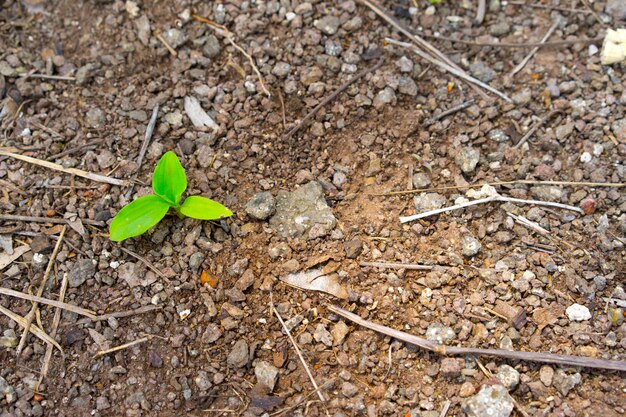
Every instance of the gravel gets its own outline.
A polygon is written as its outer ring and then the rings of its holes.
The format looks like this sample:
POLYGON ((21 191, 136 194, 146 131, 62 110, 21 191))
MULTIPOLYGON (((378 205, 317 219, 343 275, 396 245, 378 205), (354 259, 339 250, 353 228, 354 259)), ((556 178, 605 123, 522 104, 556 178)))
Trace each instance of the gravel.
POLYGON ((483 417, 487 416, 494 417, 506 417, 510 416, 514 406, 513 400, 504 386, 500 385, 483 385, 478 394, 469 398, 462 403, 462 408, 467 417, 483 417))
POLYGON ((270 192, 261 192, 254 195, 248 202, 245 207, 246 213, 253 218, 259 220, 266 220, 273 215, 276 209, 276 201, 273 196, 270 192))
POLYGON ((588 308, 585 306, 576 303, 569 306, 566 310, 566 314, 569 320, 574 321, 585 321, 591 319, 591 314, 588 308))
POLYGON ((86 280, 94 276, 96 270, 93 261, 90 259, 82 259, 75 263, 71 269, 68 275, 68 284, 70 288, 76 288, 82 285, 86 280))
POLYGON ((230 367, 235 368, 240 368, 248 364, 249 358, 249 350, 248 343, 243 339, 239 339, 234 345, 227 357, 227 363, 230 367))

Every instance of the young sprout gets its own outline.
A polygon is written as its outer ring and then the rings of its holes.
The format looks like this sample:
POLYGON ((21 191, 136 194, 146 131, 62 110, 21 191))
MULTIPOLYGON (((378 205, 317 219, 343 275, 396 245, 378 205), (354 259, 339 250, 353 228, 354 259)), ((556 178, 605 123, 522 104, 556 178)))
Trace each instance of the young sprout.
POLYGON ((222 205, 208 198, 197 196, 189 196, 180 204, 181 197, 187 187, 187 181, 185 172, 178 158, 173 152, 169 151, 162 156, 155 169, 152 180, 152 187, 155 193, 141 197, 122 208, 114 218, 110 225, 110 240, 115 241, 121 241, 142 234, 155 225, 166 215, 169 210, 173 209, 180 218, 190 217, 202 220, 214 220, 228 217, 232 215, 231 211, 222 205))

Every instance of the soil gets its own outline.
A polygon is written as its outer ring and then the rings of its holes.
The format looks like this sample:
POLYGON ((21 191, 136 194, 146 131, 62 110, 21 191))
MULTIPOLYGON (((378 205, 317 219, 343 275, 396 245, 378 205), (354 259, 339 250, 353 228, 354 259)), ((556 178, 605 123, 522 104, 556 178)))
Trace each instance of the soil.
MULTIPOLYGON (((557 18, 562 20, 550 40, 593 39, 622 24, 618 2, 535 1, 567 11, 492 1, 482 25, 473 25, 477 2, 381 1, 382 6, 405 26, 427 38, 459 66, 514 99, 510 102, 480 93, 400 47, 384 42, 385 37, 407 40, 360 2, 249 1, 209 2, 4 0, 0 14, 0 88, 8 114, 2 121, 2 149, 98 174, 135 181, 134 189, 96 182, 0 155, 1 214, 71 219, 42 296, 57 300, 64 274, 71 280, 64 302, 102 314, 146 308, 128 316, 94 322, 64 310, 56 337, 66 356, 54 351, 48 373, 38 385, 47 345, 30 334, 20 357, 15 354, 22 327, 3 315, 0 319, 2 333, 0 416, 121 416, 228 415, 437 416, 449 404, 448 416, 477 415, 463 405, 491 382, 487 372, 515 374, 520 381, 507 387, 517 406, 512 415, 550 416, 618 416, 626 414, 626 380, 623 373, 494 359, 448 358, 410 346, 341 320, 324 306, 335 303, 371 321, 421 336, 440 329, 449 345, 539 351, 626 360, 624 312, 611 298, 625 304, 626 197, 622 188, 582 185, 507 184, 495 186, 502 195, 585 207, 587 214, 544 206, 492 202, 400 225, 399 216, 423 211, 421 203, 452 205, 466 195, 468 184, 521 180, 608 183, 626 182, 625 64, 600 66, 599 41, 542 47, 516 76, 508 75, 530 49, 481 46, 433 39, 434 34, 475 42, 529 43, 540 40, 557 18), (206 222, 169 216, 144 235, 116 244, 108 239, 108 227, 75 222, 75 218, 107 223, 125 204, 149 192, 154 165, 168 149, 178 153, 190 182, 186 194, 209 196, 235 212, 224 222, 206 222), (246 203, 258 192, 290 191, 317 180, 337 221, 332 231, 284 238, 268 223, 246 213, 246 203), (348 298, 286 286, 280 278, 331 261, 348 298), (283 136, 327 95, 380 57, 384 64, 349 87, 293 136, 283 136), (193 95, 220 126, 218 132, 191 124, 182 102, 193 95), (290 341, 270 307, 271 300, 284 320, 293 320, 292 332, 325 400, 320 401, 290 341), (193 19, 194 12, 231 30, 234 41, 252 56, 271 94, 268 98, 247 58, 210 25, 193 19), (360 261, 417 263, 436 266, 432 271, 362 267, 360 261), (158 119, 144 161, 136 163, 154 105, 159 105, 158 119), (548 237, 515 222, 506 212, 524 216, 549 231, 548 237), (514 147, 530 127, 557 108, 524 146, 514 147), (388 196, 389 191, 446 186, 457 188, 388 196), (472 106, 436 121, 435 116, 472 98, 472 106), (503 305, 527 317, 517 328, 507 318, 503 305), (582 304, 592 315, 577 322, 568 307, 582 304), (99 351, 143 339, 147 340, 97 357, 99 351), (174 56, 157 35, 176 51, 174 56)), ((48 222, 0 220, 3 242, 32 249, 2 269, 2 287, 36 294, 62 226, 48 222)), ((26 317, 32 303, 2 295, 0 305, 26 317)), ((50 334, 56 309, 45 306, 36 321, 50 334)))

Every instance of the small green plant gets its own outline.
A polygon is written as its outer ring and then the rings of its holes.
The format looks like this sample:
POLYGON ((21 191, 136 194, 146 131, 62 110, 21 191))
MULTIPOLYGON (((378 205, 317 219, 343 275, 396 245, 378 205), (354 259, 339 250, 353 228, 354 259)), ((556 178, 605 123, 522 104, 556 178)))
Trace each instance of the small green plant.
POLYGON ((231 216, 232 212, 222 205, 210 199, 198 196, 189 196, 180 204, 181 196, 188 186, 185 172, 178 158, 173 152, 169 151, 162 156, 155 169, 152 180, 152 187, 155 194, 148 195, 141 197, 122 208, 110 224, 110 240, 115 241, 121 241, 144 233, 159 222, 172 208, 181 219, 186 216, 202 220, 215 220, 231 216))

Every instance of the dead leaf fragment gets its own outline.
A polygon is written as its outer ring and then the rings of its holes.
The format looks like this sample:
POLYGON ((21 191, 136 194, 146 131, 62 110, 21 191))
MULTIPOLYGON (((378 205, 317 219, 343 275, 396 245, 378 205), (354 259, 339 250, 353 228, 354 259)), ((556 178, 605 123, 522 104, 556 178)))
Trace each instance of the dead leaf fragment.
POLYGON ((30 245, 24 245, 14 249, 11 255, 4 253, 0 254, 0 270, 4 269, 7 266, 24 254, 30 250, 30 245))
POLYGON ((327 293, 339 298, 346 299, 348 296, 348 290, 338 282, 338 274, 334 273, 325 276, 322 269, 312 269, 307 271, 303 271, 287 275, 280 278, 280 280, 288 284, 301 289, 319 291, 327 293))

